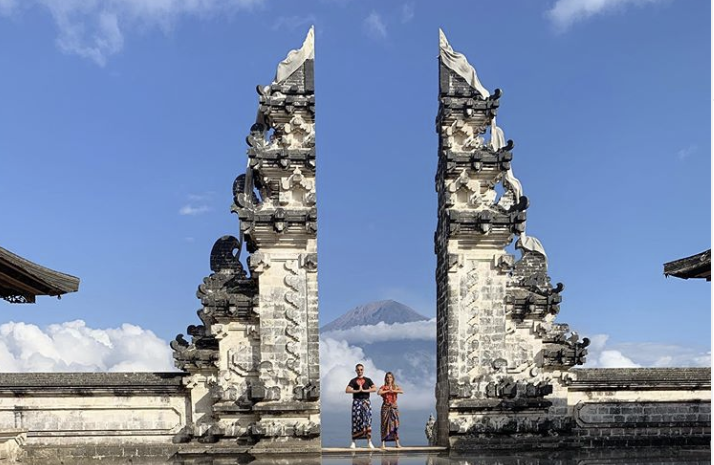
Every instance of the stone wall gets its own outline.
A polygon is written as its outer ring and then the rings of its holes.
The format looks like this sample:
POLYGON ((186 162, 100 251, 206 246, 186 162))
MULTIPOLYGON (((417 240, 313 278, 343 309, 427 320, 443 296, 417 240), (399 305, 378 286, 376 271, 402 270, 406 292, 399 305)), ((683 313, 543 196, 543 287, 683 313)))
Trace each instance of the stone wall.
POLYGON ((579 443, 582 447, 652 445, 709 445, 711 438, 711 368, 640 368, 636 369, 579 369, 571 371, 573 378, 568 384, 568 403, 570 411, 577 425, 575 429, 579 443))
POLYGON ((0 430, 27 430, 26 449, 66 450, 68 455, 97 456, 126 454, 167 456, 177 449, 174 443, 190 420, 191 411, 187 391, 182 383, 182 373, 6 373, 0 375, 0 430))

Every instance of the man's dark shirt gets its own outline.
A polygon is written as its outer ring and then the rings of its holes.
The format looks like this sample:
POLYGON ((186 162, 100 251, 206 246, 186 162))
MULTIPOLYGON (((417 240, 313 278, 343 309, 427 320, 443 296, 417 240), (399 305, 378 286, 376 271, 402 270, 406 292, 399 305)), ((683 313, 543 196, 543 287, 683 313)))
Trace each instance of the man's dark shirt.
MULTIPOLYGON (((370 392, 354 392, 353 395, 353 399, 358 399, 362 400, 365 399, 369 399, 370 395, 370 392)), ((366 377, 362 377, 363 383, 363 389, 366 390, 370 389, 374 384, 370 378, 366 377)), ((354 377, 348 384, 348 386, 358 391, 360 387, 358 383, 358 377, 354 377)))

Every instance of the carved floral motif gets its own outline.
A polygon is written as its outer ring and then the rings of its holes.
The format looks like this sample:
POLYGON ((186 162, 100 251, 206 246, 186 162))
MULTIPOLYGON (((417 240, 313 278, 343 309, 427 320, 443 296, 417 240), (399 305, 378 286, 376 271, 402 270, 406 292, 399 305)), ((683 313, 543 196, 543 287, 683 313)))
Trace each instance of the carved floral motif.
POLYGON ((484 139, 480 134, 485 132, 485 126, 475 126, 461 119, 458 119, 450 125, 444 127, 442 131, 444 136, 443 140, 443 144, 447 147, 456 152, 465 152, 481 148, 485 146, 484 139))
POLYGON ((280 125, 276 128, 276 134, 279 134, 278 138, 278 144, 281 148, 286 149, 306 148, 314 146, 315 140, 315 126, 314 122, 306 122, 304 118, 299 114, 292 117, 291 122, 280 125))

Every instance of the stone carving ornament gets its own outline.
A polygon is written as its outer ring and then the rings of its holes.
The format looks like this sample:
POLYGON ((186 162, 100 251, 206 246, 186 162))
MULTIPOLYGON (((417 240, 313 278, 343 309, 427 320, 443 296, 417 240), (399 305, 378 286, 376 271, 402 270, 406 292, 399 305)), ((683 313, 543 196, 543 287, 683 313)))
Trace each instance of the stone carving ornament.
POLYGON ((464 55, 453 50, 442 30, 439 28, 439 45, 441 62, 450 69, 466 80, 469 85, 480 93, 482 97, 486 98, 490 96, 489 92, 480 82, 473 66, 468 61, 464 55))
POLYGON ((290 51, 285 59, 279 63, 273 83, 282 83, 294 73, 308 60, 314 60, 314 27, 311 27, 300 49, 290 51))
POLYGON ((267 87, 258 86, 259 102, 258 115, 246 139, 248 158, 247 172, 237 177, 233 185, 233 202, 231 209, 240 219, 240 240, 229 235, 218 240, 211 253, 211 273, 196 292, 203 305, 198 315, 204 325, 189 327, 190 343, 180 334, 172 344, 177 365, 188 372, 185 382, 191 393, 194 424, 188 426, 186 440, 231 444, 267 442, 270 448, 290 447, 302 450, 319 451, 319 423, 312 421, 319 416, 319 380, 317 355, 307 352, 308 343, 316 345, 305 330, 308 318, 317 318, 317 263, 315 239, 317 224, 314 175, 314 85, 313 80, 314 32, 311 27, 301 48, 293 51, 278 65, 275 80, 267 87), (240 252, 245 242, 248 253, 249 276, 241 265, 240 252), (315 374, 308 376, 302 373, 314 366, 315 374), (278 407, 284 404, 289 413, 278 407))
POLYGON ((277 143, 280 148, 287 149, 306 148, 313 147, 315 143, 315 124, 306 122, 301 115, 294 115, 290 122, 281 125, 276 129, 276 133, 281 134, 277 143))
POLYGON ((511 168, 513 141, 507 140, 495 117, 500 91, 491 95, 480 82, 474 69, 462 54, 454 52, 440 30, 439 107, 437 125, 440 143, 437 185, 439 196, 439 222, 434 242, 437 254, 438 328, 446 334, 447 347, 442 347, 437 378, 437 409, 440 423, 446 430, 438 431, 440 444, 452 446, 462 440, 468 442, 481 433, 487 435, 510 428, 525 435, 554 430, 558 413, 550 408, 555 385, 560 382, 560 372, 583 362, 588 340, 580 341, 577 335, 566 336, 565 328, 552 322, 559 309, 561 284, 551 287, 547 271, 547 257, 541 241, 525 233, 526 211, 529 202, 511 168), (516 238, 515 246, 522 252, 518 261, 506 251, 516 238), (481 138, 490 124, 490 141, 486 145, 481 138), (513 417, 512 407, 529 413, 513 417), (503 193, 499 199, 495 186, 502 182, 503 193))
POLYGON ((449 126, 445 127, 444 131, 445 135, 444 145, 453 151, 458 152, 465 152, 484 147, 484 140, 479 134, 486 129, 479 127, 474 128, 474 125, 460 119, 455 121, 449 126))

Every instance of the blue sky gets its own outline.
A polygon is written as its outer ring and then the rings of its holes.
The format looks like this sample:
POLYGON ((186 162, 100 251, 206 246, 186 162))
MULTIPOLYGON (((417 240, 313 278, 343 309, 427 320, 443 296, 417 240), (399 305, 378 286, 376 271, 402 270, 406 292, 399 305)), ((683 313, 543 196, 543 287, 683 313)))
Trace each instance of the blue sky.
POLYGON ((92 1, 0 0, 0 203, 3 212, 0 245, 35 262, 81 277, 80 291, 61 300, 42 298, 34 305, 2 305, 3 320, 45 325, 81 319, 94 329, 132 323, 168 340, 197 322, 195 288, 208 273, 210 247, 219 236, 238 233, 238 219, 230 213, 232 180, 245 169, 245 138, 256 114, 257 84, 266 85, 289 50, 300 46, 310 24, 316 27, 317 164, 320 324, 325 324, 356 305, 391 297, 429 316, 435 315, 433 232, 437 223, 435 194, 438 27, 443 28, 455 50, 466 54, 487 89, 503 88, 498 123, 515 143, 513 169, 530 200, 527 231, 545 244, 553 280, 566 284, 559 319, 583 335, 604 334, 619 343, 649 342, 708 348, 711 340, 710 283, 663 278, 662 263, 711 248, 710 9, 708 2, 671 0, 421 2, 224 0, 197 2, 134 0, 92 1))

